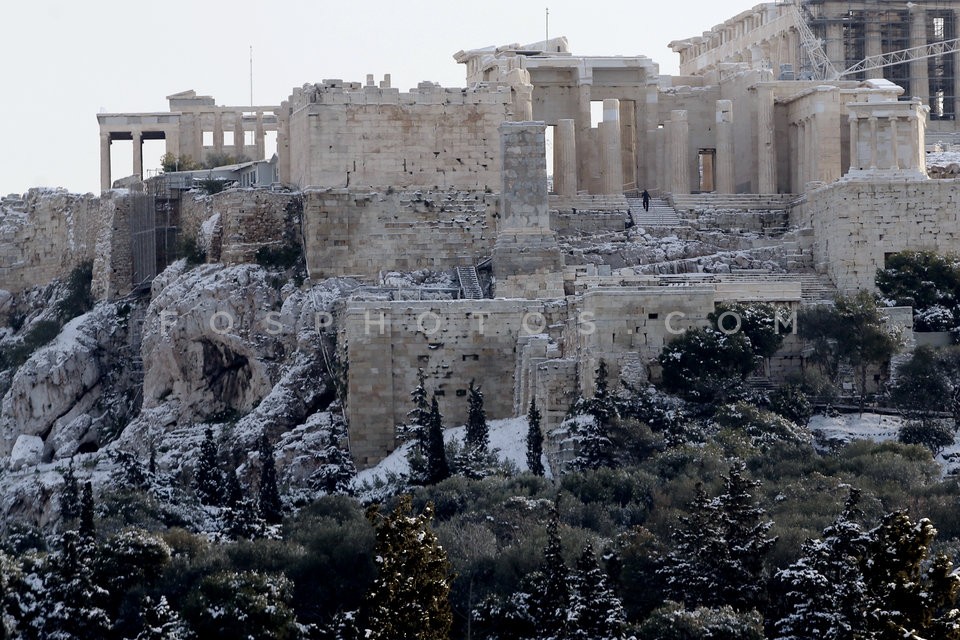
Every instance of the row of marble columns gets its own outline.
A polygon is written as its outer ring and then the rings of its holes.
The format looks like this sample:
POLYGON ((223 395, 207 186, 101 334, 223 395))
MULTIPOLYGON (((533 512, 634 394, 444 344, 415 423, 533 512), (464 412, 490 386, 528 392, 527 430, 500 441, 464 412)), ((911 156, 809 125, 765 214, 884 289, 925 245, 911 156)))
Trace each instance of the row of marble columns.
POLYGON ((850 129, 850 146, 851 168, 863 170, 870 169, 910 170, 918 168, 916 160, 919 156, 919 135, 912 135, 917 124, 914 116, 903 118, 903 125, 897 116, 881 118, 874 116, 862 117, 852 112, 849 119, 850 129), (909 154, 905 160, 900 149, 901 126, 909 133, 909 154), (881 138, 889 141, 889 145, 880 145, 881 138))
MULTIPOLYGON (((621 110, 620 99, 605 99, 603 103, 603 118, 599 125, 599 146, 600 190, 602 194, 623 194, 624 182, 623 159, 623 146, 620 114, 621 110)), ((558 194, 566 196, 576 195, 578 188, 578 173, 583 164, 577 152, 577 122, 573 119, 559 119, 554 134, 554 191, 558 194)))

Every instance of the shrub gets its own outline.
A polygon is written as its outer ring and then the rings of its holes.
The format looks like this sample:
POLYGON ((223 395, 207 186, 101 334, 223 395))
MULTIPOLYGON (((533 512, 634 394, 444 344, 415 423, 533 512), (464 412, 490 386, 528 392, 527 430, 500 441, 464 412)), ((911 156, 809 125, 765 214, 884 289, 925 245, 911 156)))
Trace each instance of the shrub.
POLYGON ((92 261, 85 261, 72 270, 66 282, 67 293, 65 297, 57 302, 57 314, 60 321, 64 323, 91 310, 94 302, 91 291, 92 273, 92 261))
POLYGON ((801 387, 791 384, 786 384, 773 391, 770 395, 770 404, 773 411, 796 424, 804 427, 808 424, 814 408, 801 387))
POLYGON ((932 420, 916 420, 907 422, 898 432, 898 441, 904 444, 911 444, 920 445, 930 449, 934 455, 938 455, 944 448, 953 444, 956 436, 954 429, 940 420, 930 419, 932 420))
POLYGON ((761 640, 765 638, 763 630, 763 618, 757 611, 739 612, 728 606, 720 608, 698 608, 694 610, 687 610, 680 604, 671 602, 654 612, 640 627, 638 637, 643 640, 761 640))
POLYGON ((290 269, 296 267, 301 260, 303 255, 301 246, 296 243, 288 243, 278 247, 274 246, 265 246, 258 249, 255 255, 255 260, 257 264, 266 268, 290 269))
POLYGON ((202 249, 197 242, 196 238, 188 236, 181 236, 178 246, 178 252, 179 256, 185 259, 188 267, 205 263, 207 258, 206 251, 202 249))
POLYGON ((742 392, 743 381, 756 367, 757 361, 749 340, 741 333, 727 335, 712 328, 688 330, 665 347, 658 359, 663 369, 662 384, 667 391, 674 392, 690 400, 705 403, 722 402, 739 396, 742 392))

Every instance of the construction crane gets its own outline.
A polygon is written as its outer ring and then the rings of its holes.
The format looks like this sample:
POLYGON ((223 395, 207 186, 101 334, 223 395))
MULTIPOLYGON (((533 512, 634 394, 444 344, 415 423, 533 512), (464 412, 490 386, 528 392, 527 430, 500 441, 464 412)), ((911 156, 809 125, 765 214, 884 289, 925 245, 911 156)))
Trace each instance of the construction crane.
POLYGON ((958 38, 906 49, 868 57, 838 74, 837 79, 847 76, 871 70, 944 55, 960 51, 960 38, 958 38))

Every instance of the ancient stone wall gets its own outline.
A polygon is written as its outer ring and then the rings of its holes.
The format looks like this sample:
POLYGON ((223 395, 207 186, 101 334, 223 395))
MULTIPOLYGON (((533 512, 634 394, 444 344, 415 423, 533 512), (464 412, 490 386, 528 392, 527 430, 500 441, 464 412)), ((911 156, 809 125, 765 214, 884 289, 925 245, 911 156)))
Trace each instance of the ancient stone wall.
POLYGON ((99 216, 99 200, 91 194, 81 195, 68 193, 64 190, 31 189, 23 197, 9 196, 0 201, 0 289, 16 292, 30 287, 43 285, 66 274, 81 262, 93 259, 99 216))
MULTIPOLYGON (((96 254, 94 259, 91 292, 96 300, 111 300, 130 293, 133 283, 133 261, 131 231, 131 219, 134 194, 111 191, 103 193, 99 201, 98 231, 96 241, 96 254)), ((137 197, 144 198, 143 194, 136 194, 137 197)))
POLYGON ((232 189, 213 196, 213 210, 219 213, 222 230, 222 244, 220 260, 226 264, 238 264, 255 261, 256 252, 263 247, 280 247, 286 244, 300 245, 300 195, 287 192, 277 192, 264 189, 232 189))
POLYGON ((496 235, 498 208, 498 196, 481 190, 371 192, 366 190, 311 190, 304 193, 304 231, 308 271, 312 278, 356 275, 374 279, 382 271, 411 271, 419 269, 451 269, 463 257, 473 260, 490 255, 496 235))
POLYGON ((408 412, 412 409, 410 394, 417 384, 417 369, 424 369, 428 394, 436 392, 446 427, 464 424, 467 414, 466 391, 471 380, 482 386, 485 397, 485 409, 489 420, 514 416, 514 373, 518 338, 524 335, 538 335, 548 326, 555 324, 563 309, 548 310, 541 302, 528 300, 459 300, 455 301, 365 302, 347 303, 339 315, 340 336, 349 364, 347 375, 348 401, 347 413, 354 459, 360 467, 374 464, 395 448, 395 425, 406 422, 408 412))
POLYGON ((498 124, 512 118, 512 100, 509 88, 446 89, 427 81, 406 94, 394 89, 331 81, 294 90, 281 115, 281 150, 289 156, 289 161, 281 164, 281 181, 302 187, 426 187, 478 189, 495 188, 499 181, 499 147, 498 124))
POLYGON ((953 180, 851 180, 845 179, 807 193, 807 201, 793 212, 795 224, 814 228, 814 255, 818 271, 829 274, 841 293, 851 294, 861 289, 874 290, 876 270, 883 267, 886 254, 907 250, 929 250, 944 253, 960 253, 960 182, 953 180))

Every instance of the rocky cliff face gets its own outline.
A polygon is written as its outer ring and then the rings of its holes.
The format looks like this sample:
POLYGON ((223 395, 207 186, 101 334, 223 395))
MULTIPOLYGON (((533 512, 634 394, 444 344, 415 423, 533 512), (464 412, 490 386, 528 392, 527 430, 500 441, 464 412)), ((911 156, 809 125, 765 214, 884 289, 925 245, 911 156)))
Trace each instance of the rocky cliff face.
POLYGON ((0 518, 16 516, 42 524, 55 520, 54 502, 66 458, 80 454, 80 462, 94 480, 106 483, 115 469, 117 452, 126 452, 143 465, 153 455, 160 469, 188 484, 206 425, 214 426, 224 460, 232 460, 251 483, 259 464, 255 453, 257 440, 264 432, 276 447, 278 477, 290 494, 317 489, 316 473, 344 430, 331 377, 333 346, 330 322, 333 303, 353 287, 349 282, 332 281, 301 289, 274 272, 255 265, 202 265, 190 268, 181 260, 156 277, 149 305, 133 302, 101 303, 94 310, 69 322, 52 342, 37 350, 10 378, 0 409, 0 518), (142 388, 138 364, 142 360, 142 388))

